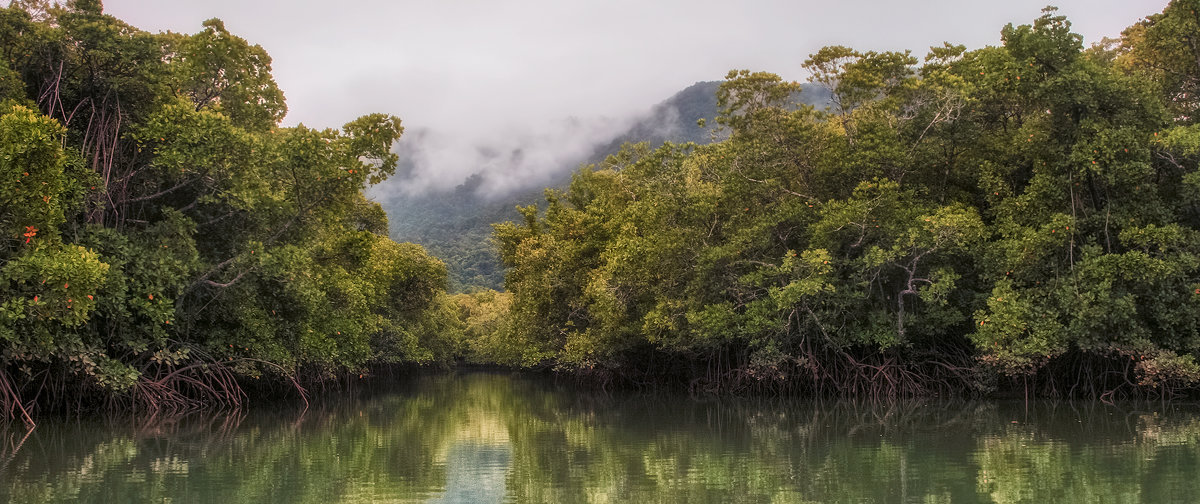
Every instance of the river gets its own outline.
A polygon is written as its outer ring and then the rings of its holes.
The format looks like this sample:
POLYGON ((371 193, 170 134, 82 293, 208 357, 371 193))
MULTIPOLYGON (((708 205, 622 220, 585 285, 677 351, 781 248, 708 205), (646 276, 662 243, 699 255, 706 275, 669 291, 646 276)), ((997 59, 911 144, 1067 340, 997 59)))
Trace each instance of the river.
POLYGON ((1196 502, 1200 497, 1200 407, 1188 404, 1145 404, 957 402, 883 404, 791 399, 744 399, 588 392, 546 377, 494 372, 460 372, 420 376, 311 408, 261 406, 242 413, 171 418, 115 418, 104 420, 46 421, 27 434, 20 426, 0 432, 0 501, 18 503, 94 502, 99 503, 385 503, 766 502, 789 503, 1011 503, 1196 502))

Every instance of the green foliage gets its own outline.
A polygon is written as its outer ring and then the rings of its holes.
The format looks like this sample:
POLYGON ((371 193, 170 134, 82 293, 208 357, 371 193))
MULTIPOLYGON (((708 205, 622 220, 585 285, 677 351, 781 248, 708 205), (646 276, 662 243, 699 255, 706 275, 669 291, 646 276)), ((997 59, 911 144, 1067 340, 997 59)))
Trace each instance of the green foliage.
POLYGON ((4 193, 0 214, 3 235, 0 250, 0 308, 0 360, 3 364, 61 360, 72 362, 79 371, 102 380, 111 379, 112 366, 97 366, 107 361, 98 354, 99 363, 92 359, 96 342, 77 330, 97 312, 97 297, 109 271, 109 265, 101 261, 97 253, 81 246, 63 242, 59 228, 64 223, 69 197, 68 185, 75 181, 66 173, 67 158, 62 148, 63 128, 55 121, 21 106, 13 106, 0 117, 0 192, 4 193))
MULTIPOLYGON (((450 276, 450 290, 457 292, 468 292, 475 288, 502 289, 504 280, 503 267, 491 239, 492 223, 507 221, 519 217, 513 207, 534 204, 542 199, 543 187, 530 187, 499 198, 477 193, 485 179, 480 173, 468 178, 451 192, 434 191, 415 195, 379 193, 391 220, 391 236, 395 239, 419 243, 446 262, 450 276)), ((648 142, 656 146, 666 142, 708 143, 721 134, 718 129, 697 127, 696 121, 715 118, 718 113, 716 92, 721 82, 707 81, 694 84, 651 108, 648 113, 611 141, 598 147, 585 159, 560 165, 550 185, 563 189, 569 184, 572 172, 581 163, 599 162, 620 150, 622 144, 629 142, 648 142)))
POLYGON ((390 148, 403 131, 399 118, 381 114, 364 115, 338 129, 280 128, 286 108, 265 50, 227 32, 220 20, 207 20, 197 35, 145 33, 103 13, 100 2, 78 1, 64 7, 18 2, 0 11, 0 209, 0 380, 15 387, 0 395, 5 411, 24 401, 19 392, 37 376, 54 376, 59 390, 106 390, 106 400, 130 401, 149 408, 193 407, 206 397, 238 403, 242 393, 233 380, 272 375, 321 378, 362 371, 369 363, 448 363, 462 352, 458 313, 445 294, 446 267, 417 246, 389 241, 383 209, 363 197, 362 188, 393 175, 398 159, 390 148))
POLYGON ((221 20, 213 18, 203 22, 204 30, 190 36, 183 36, 168 47, 179 93, 190 99, 196 110, 213 109, 222 112, 235 124, 248 130, 261 131, 271 128, 287 113, 283 95, 271 76, 271 58, 261 46, 251 45, 241 38, 229 33, 221 20))
POLYGON ((507 316, 511 309, 512 297, 510 293, 484 289, 468 293, 462 293, 452 296, 463 325, 464 339, 467 345, 466 356, 468 361, 479 363, 498 363, 510 365, 520 365, 522 356, 520 348, 513 347, 505 336, 509 333, 507 316))
POLYGON ((58 123, 27 108, 20 106, 12 106, 0 115, 0 233, 3 237, 4 250, 10 253, 20 246, 32 243, 28 238, 34 238, 39 231, 43 238, 54 236, 58 228, 65 220, 63 191, 67 182, 64 168, 66 157, 60 143, 64 131, 58 123), (24 233, 34 233, 28 237, 24 233))
POLYGON ((1196 42, 1196 34, 1200 29, 1200 19, 1197 15, 1198 3, 1194 0, 1176 0, 1169 3, 1163 12, 1150 15, 1123 31, 1116 63, 1130 72, 1147 76, 1154 82, 1177 121, 1194 125, 1200 118, 1196 114, 1200 104, 1200 46, 1196 42))
POLYGON ((1003 46, 973 50, 948 44, 932 48, 921 67, 908 52, 864 52, 841 46, 823 48, 805 62, 814 83, 828 88, 834 105, 823 111, 792 104, 796 86, 766 72, 732 71, 717 93, 721 122, 733 130, 727 141, 703 146, 632 147, 604 162, 579 171, 566 193, 548 192, 546 210, 525 209, 525 222, 498 225, 495 233, 513 297, 507 332, 526 360, 584 371, 599 368, 627 376, 639 374, 642 363, 659 358, 681 364, 683 376, 730 384, 750 382, 793 383, 816 390, 887 394, 928 393, 951 381, 959 391, 1007 376, 1031 377, 1050 394, 1086 379, 1061 373, 1082 360, 1125 378, 1098 385, 1113 394, 1132 383, 1164 394, 1197 383, 1195 356, 1200 350, 1200 263, 1199 138, 1191 117, 1194 106, 1194 4, 1178 1, 1129 29, 1116 52, 1086 51, 1067 20, 1048 7, 1032 24, 1003 28, 1003 46))

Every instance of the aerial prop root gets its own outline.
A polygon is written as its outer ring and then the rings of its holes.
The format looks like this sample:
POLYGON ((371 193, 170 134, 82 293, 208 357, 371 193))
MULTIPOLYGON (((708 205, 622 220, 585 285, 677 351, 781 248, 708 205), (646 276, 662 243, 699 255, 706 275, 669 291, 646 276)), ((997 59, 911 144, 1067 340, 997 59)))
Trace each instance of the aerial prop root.
POLYGON ((0 407, 4 412, 4 418, 8 420, 19 418, 23 421, 27 428, 34 428, 36 425, 20 397, 9 376, 6 369, 0 368, 0 407))
POLYGON ((144 372, 133 386, 131 397, 134 406, 151 412, 178 413, 207 408, 240 409, 248 397, 239 383, 233 365, 242 362, 251 362, 275 368, 281 371, 295 390, 307 409, 309 405, 308 392, 291 373, 277 364, 258 359, 243 358, 225 362, 209 359, 155 373, 144 372))

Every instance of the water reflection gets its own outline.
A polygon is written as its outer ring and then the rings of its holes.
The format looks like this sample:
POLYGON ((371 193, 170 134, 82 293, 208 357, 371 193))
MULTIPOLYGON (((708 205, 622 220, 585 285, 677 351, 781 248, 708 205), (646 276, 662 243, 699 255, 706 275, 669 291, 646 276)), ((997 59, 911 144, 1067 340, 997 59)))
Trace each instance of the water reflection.
POLYGON ((845 402, 695 399, 676 396, 586 394, 544 379, 493 373, 432 375, 389 387, 389 392, 325 405, 306 412, 274 407, 242 415, 130 421, 45 423, 23 440, 24 431, 0 433, 0 501, 27 503, 66 502, 689 502, 917 502, 1191 502, 1200 492, 1200 416, 1194 406, 1133 405, 962 403, 879 405, 845 402))

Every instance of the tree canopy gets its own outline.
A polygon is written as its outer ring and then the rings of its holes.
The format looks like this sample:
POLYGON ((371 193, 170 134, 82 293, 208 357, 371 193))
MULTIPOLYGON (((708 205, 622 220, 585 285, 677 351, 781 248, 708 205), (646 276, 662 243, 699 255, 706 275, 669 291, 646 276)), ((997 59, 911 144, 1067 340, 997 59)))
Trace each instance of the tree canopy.
POLYGON ((1002 28, 1002 46, 970 50, 949 44, 931 49, 922 62, 908 52, 872 52, 838 46, 822 48, 805 62, 814 82, 831 92, 832 106, 821 109, 794 103, 796 85, 768 72, 732 71, 718 93, 728 140, 709 145, 630 146, 604 163, 582 169, 566 191, 547 191, 545 208, 524 208, 524 221, 495 227, 512 302, 506 333, 523 351, 518 360, 631 381, 675 377, 700 388, 797 390, 879 396, 985 392, 1017 384, 1045 394, 1110 397, 1143 392, 1170 394, 1200 381, 1200 226, 1197 210, 1199 136, 1195 124, 1197 68, 1195 2, 1179 0, 1126 30, 1120 41, 1085 49, 1068 20, 1049 7, 1030 24, 1002 28))
POLYGON ((35 405, 66 405, 84 397, 148 408, 186 409, 201 404, 239 404, 245 397, 243 384, 261 377, 302 381, 362 372, 372 363, 445 363, 458 352, 460 324, 445 290, 446 266, 417 246, 390 241, 384 211, 361 194, 364 187, 392 175, 398 160, 391 147, 404 131, 398 118, 383 114, 365 115, 338 128, 280 127, 287 105, 271 74, 271 59, 263 49, 229 33, 219 19, 207 20, 197 34, 146 33, 104 13, 99 2, 72 1, 63 6, 21 1, 0 10, 0 303, 0 404, 8 414, 26 417, 35 405))

